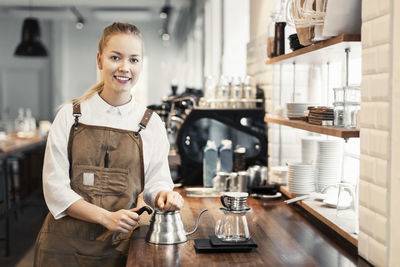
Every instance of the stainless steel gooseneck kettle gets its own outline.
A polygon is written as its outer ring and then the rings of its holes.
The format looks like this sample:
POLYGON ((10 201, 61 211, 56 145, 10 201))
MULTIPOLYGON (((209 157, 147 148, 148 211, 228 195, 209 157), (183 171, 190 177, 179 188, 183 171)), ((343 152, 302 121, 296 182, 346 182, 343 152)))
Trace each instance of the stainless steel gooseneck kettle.
POLYGON ((201 210, 197 218, 196 225, 193 231, 189 232, 185 231, 179 211, 170 211, 164 212, 156 210, 153 215, 151 219, 149 229, 146 236, 146 241, 151 243, 158 244, 174 244, 183 243, 187 241, 187 237, 197 231, 199 225, 200 217, 204 212, 209 211, 206 208, 201 210))

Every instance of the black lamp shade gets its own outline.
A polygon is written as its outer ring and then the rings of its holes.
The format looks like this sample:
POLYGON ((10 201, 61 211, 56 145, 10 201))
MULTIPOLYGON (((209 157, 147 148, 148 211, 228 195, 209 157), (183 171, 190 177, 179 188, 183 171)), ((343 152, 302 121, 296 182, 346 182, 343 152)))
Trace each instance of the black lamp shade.
POLYGON ((40 40, 40 30, 38 21, 34 18, 26 18, 23 23, 22 36, 22 41, 17 47, 15 51, 14 55, 18 56, 22 56, 41 57, 47 56, 47 52, 46 49, 40 40))

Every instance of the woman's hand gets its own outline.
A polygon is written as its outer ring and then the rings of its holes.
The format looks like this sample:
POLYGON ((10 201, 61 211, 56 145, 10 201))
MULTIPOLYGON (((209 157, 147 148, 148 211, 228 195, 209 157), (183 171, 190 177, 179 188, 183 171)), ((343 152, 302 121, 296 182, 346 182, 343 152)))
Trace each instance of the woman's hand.
POLYGON ((112 232, 118 232, 127 233, 133 230, 134 228, 137 224, 139 220, 139 216, 135 211, 139 210, 139 208, 134 208, 130 210, 128 210, 122 209, 115 212, 108 212, 108 213, 105 217, 104 222, 102 222, 102 225, 112 232))
POLYGON ((155 200, 155 206, 162 211, 172 211, 181 209, 183 205, 184 201, 182 197, 179 193, 172 191, 160 191, 157 195, 156 199, 155 200))

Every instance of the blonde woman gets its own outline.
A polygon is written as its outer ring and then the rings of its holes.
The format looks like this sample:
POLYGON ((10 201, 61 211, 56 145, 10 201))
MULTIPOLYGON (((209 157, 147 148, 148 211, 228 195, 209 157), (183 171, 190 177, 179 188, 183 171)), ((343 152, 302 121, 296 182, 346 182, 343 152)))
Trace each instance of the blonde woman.
POLYGON ((81 97, 62 107, 55 118, 48 137, 43 172, 43 189, 46 203, 50 211, 37 238, 35 250, 35 266, 119 266, 125 263, 130 237, 139 220, 137 201, 137 197, 143 190, 143 198, 148 205, 164 211, 179 210, 183 204, 183 198, 177 193, 172 191, 173 187, 168 164, 169 145, 163 124, 160 118, 134 100, 130 91, 137 81, 142 69, 143 51, 143 41, 140 32, 136 26, 125 23, 115 23, 105 28, 98 46, 97 63, 103 80, 92 88, 81 97))

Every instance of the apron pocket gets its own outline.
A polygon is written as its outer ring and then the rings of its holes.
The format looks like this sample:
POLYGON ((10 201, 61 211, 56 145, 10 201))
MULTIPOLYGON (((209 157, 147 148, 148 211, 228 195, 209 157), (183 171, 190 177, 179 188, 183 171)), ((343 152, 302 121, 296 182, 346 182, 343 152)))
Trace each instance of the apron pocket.
POLYGON ((119 168, 106 168, 94 166, 84 165, 77 165, 72 172, 73 177, 71 183, 72 188, 79 193, 87 200, 93 203, 93 198, 97 196, 117 196, 123 194, 127 190, 128 186, 128 170, 119 168))
POLYGON ((125 266, 126 262, 126 257, 121 254, 120 255, 116 254, 104 256, 98 256, 84 255, 79 253, 75 253, 76 258, 80 266, 89 267, 93 266, 94 267, 105 266, 105 267, 109 266, 112 267, 121 266, 125 266))

